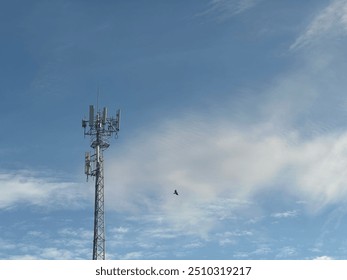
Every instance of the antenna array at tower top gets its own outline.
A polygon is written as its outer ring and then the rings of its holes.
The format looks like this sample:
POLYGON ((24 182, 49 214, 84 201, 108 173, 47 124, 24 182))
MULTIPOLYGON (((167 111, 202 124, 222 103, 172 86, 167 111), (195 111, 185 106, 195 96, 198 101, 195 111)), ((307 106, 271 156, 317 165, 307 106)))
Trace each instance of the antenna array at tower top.
POLYGON ((120 129, 120 109, 118 109, 116 113, 116 117, 108 117, 107 114, 107 109, 105 106, 102 111, 97 111, 95 115, 94 110, 94 106, 90 104, 89 109, 89 116, 88 120, 83 119, 82 122, 82 126, 84 129, 84 135, 96 135, 97 133, 101 133, 103 137, 104 136, 112 136, 110 135, 114 134, 117 136, 120 129), (89 125, 89 129, 88 131, 88 127, 89 125))

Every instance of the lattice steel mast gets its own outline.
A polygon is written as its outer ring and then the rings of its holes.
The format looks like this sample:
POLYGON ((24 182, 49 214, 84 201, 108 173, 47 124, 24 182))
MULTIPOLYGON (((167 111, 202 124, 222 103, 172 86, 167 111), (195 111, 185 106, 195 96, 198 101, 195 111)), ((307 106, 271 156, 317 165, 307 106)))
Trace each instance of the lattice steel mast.
POLYGON ((86 151, 85 158, 85 173, 87 176, 91 176, 95 177, 95 194, 94 217, 94 228, 93 251, 93 260, 105 260, 105 232, 104 197, 104 168, 103 151, 110 147, 109 140, 112 135, 118 136, 120 125, 120 110, 117 110, 116 117, 107 118, 107 109, 105 106, 102 112, 98 111, 94 115, 94 106, 90 104, 89 111, 89 120, 82 120, 82 126, 84 129, 84 135, 87 135, 91 137, 91 146, 93 149, 93 155, 86 151))

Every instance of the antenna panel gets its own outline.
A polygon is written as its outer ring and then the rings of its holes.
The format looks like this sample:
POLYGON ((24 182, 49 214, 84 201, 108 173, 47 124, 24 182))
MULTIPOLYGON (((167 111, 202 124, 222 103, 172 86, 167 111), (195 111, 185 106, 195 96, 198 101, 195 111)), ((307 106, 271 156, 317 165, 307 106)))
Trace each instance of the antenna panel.
POLYGON ((91 128, 94 124, 94 107, 95 106, 91 105, 89 107, 89 126, 91 126, 91 128))
POLYGON ((116 128, 119 132, 120 126, 120 117, 121 113, 120 109, 118 109, 116 115, 116 128))
POLYGON ((100 145, 96 146, 95 150, 96 162, 99 163, 100 161, 100 146, 98 146, 100 145))
POLYGON ((103 109, 102 122, 104 126, 106 124, 107 116, 107 109, 105 106, 103 109))
POLYGON ((90 154, 91 153, 87 152, 85 154, 85 174, 88 175, 90 174, 90 167, 91 169, 90 160, 90 154))

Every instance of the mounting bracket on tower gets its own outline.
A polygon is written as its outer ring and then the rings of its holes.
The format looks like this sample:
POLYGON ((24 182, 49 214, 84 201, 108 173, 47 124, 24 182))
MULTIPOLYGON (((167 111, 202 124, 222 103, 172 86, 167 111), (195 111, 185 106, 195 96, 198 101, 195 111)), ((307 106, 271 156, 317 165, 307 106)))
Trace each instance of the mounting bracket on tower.
POLYGON ((93 260, 105 260, 105 234, 104 211, 104 168, 103 151, 107 149, 110 145, 109 140, 113 134, 117 139, 120 128, 120 110, 118 109, 116 113, 116 117, 107 117, 107 107, 104 107, 100 112, 98 107, 95 115, 94 106, 90 104, 89 109, 89 119, 82 119, 82 126, 84 130, 84 136, 89 135, 91 138, 91 148, 93 148, 93 153, 86 152, 85 157, 85 173, 87 177, 87 182, 90 175, 96 178, 95 183, 95 194, 94 217, 94 228, 93 251, 93 260))

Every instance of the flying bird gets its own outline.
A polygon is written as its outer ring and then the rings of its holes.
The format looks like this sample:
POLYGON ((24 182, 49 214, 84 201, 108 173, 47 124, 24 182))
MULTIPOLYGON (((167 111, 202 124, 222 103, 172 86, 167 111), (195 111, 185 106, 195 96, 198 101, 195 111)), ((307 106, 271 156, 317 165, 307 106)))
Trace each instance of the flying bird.
POLYGON ((178 195, 177 189, 176 191, 175 189, 173 194, 178 195))

